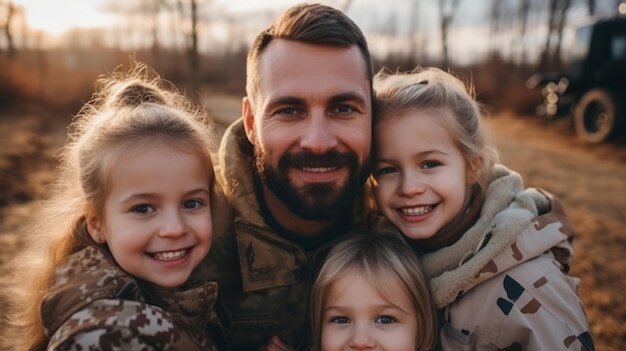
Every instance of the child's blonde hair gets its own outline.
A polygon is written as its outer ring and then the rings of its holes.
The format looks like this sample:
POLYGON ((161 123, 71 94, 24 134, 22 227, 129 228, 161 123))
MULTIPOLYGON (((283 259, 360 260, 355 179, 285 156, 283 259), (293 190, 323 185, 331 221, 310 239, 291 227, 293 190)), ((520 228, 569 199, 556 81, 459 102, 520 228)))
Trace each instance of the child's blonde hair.
POLYGON ((206 114, 195 108, 170 84, 162 80, 144 64, 134 63, 130 72, 116 71, 109 77, 101 77, 97 82, 97 89, 92 100, 83 107, 70 125, 69 139, 59 156, 57 171, 48 199, 43 202, 41 212, 29 232, 25 251, 12 260, 8 276, 1 283, 3 299, 6 303, 7 325, 2 331, 1 347, 13 335, 10 348, 19 350, 34 349, 46 342, 40 315, 40 304, 44 295, 54 280, 55 269, 66 261, 70 255, 89 245, 96 245, 86 232, 85 218, 90 215, 102 216, 105 199, 111 187, 109 176, 111 168, 123 153, 142 143, 154 141, 168 145, 199 156, 204 162, 209 178, 209 189, 213 188, 214 179, 211 155, 216 139, 212 134, 212 126, 206 114))
POLYGON ((415 308, 418 334, 422 336, 418 341, 417 351, 433 349, 437 336, 436 308, 431 298, 427 283, 417 259, 410 247, 401 239, 391 234, 363 234, 350 237, 336 244, 329 252, 313 286, 311 298, 311 314, 313 337, 313 350, 320 351, 323 311, 325 301, 329 288, 338 280, 354 271, 362 274, 379 293, 392 303, 387 290, 388 279, 394 279, 404 287, 415 308))
MULTIPOLYGON (((481 122, 482 109, 479 103, 475 100, 473 87, 469 83, 467 89, 463 82, 452 75, 436 68, 418 69, 411 72, 401 73, 388 73, 381 71, 374 77, 374 85, 378 108, 374 124, 386 119, 400 112, 412 109, 439 109, 449 113, 444 113, 442 121, 451 134, 466 161, 469 173, 484 192, 491 177, 491 171, 498 158, 496 150, 486 137, 486 132, 481 122)), ((374 141, 374 148, 378 147, 374 141)))

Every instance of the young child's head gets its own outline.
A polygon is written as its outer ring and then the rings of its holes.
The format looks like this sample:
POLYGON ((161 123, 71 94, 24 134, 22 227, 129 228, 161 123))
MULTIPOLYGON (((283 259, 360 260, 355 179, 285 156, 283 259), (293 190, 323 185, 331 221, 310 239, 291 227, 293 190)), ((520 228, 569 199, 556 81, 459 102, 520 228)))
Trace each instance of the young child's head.
POLYGON ((7 335, 20 335, 19 339, 11 340, 11 349, 31 349, 39 347, 45 338, 40 314, 41 301, 53 282, 57 268, 67 262, 69 256, 90 245, 95 245, 111 255, 127 273, 153 284, 166 287, 178 286, 187 280, 190 272, 209 250, 212 233, 212 225, 209 199, 213 192, 214 180, 210 151, 216 142, 208 116, 192 106, 173 86, 168 86, 143 64, 136 64, 130 72, 117 71, 107 78, 100 79, 94 98, 82 108, 71 125, 68 143, 60 152, 54 181, 28 229, 23 252, 10 262, 9 273, 0 280, 2 300, 6 302, 6 327, 1 328, 0 337, 7 335))
POLYGON ((378 73, 374 83, 379 106, 374 129, 374 166, 373 175, 374 191, 378 209, 410 239, 427 239, 457 219, 462 211, 468 208, 470 197, 483 193, 491 177, 491 170, 497 158, 494 148, 486 141, 484 128, 481 123, 481 108, 463 83, 452 75, 435 68, 420 71, 392 74, 378 73))
POLYGON ((165 287, 176 287, 185 282, 193 269, 205 256, 209 250, 212 234, 210 203, 213 180, 213 169, 210 154, 213 139, 205 116, 189 108, 185 99, 174 91, 163 88, 163 83, 157 78, 150 79, 146 68, 140 65, 130 74, 101 80, 95 99, 83 108, 72 125, 72 140, 66 148, 66 174, 76 177, 80 187, 83 210, 77 223, 77 232, 86 229, 89 236, 95 242, 106 246, 117 263, 130 274, 148 282, 165 287))
POLYGON ((402 239, 389 235, 358 235, 340 242, 330 250, 314 284, 311 299, 311 308, 314 350, 319 351, 327 351, 364 348, 406 351, 429 350, 433 347, 437 333, 436 311, 431 299, 427 284, 414 254, 402 239))

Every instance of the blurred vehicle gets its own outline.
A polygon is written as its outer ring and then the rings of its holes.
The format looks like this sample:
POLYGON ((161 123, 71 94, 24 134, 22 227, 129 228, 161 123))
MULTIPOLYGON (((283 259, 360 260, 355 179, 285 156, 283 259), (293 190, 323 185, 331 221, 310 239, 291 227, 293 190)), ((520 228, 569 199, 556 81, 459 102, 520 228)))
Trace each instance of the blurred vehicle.
POLYGON ((541 88, 544 99, 543 104, 537 107, 537 114, 549 117, 564 116, 572 116, 577 135, 587 142, 594 143, 603 142, 609 138, 624 135, 626 123, 626 16, 599 20, 591 24, 577 28, 574 49, 569 54, 569 63, 564 71, 556 72, 536 73, 525 82, 529 89, 541 88))

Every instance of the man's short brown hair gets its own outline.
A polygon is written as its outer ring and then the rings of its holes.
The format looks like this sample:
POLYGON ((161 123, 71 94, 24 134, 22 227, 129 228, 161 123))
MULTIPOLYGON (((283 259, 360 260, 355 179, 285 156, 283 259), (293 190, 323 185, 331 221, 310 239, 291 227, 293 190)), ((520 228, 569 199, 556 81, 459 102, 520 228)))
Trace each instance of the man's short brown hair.
POLYGON ((318 4, 300 4, 292 7, 287 10, 256 37, 255 41, 247 56, 247 76, 246 91, 249 99, 256 104, 260 80, 260 72, 259 68, 260 56, 263 51, 273 39, 284 39, 313 44, 347 47, 356 45, 360 50, 366 65, 366 73, 370 86, 370 93, 372 89, 372 80, 373 74, 371 58, 365 37, 356 24, 342 12, 334 8, 318 4))

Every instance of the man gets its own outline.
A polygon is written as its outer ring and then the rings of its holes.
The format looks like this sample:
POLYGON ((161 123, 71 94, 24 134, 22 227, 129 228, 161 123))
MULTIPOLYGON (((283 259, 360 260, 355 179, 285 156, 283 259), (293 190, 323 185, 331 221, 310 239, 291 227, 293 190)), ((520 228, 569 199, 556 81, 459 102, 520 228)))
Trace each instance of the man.
POLYGON ((299 5, 291 8, 259 35, 249 53, 247 64, 247 96, 243 99, 242 118, 227 130, 220 148, 217 173, 236 216, 223 235, 216 238, 205 264, 197 270, 195 277, 219 281, 220 296, 217 308, 230 346, 235 350, 256 350, 270 344, 281 345, 281 341, 297 349, 306 349, 309 345, 308 326, 308 300, 318 256, 338 237, 355 229, 361 216, 358 210, 362 205, 359 195, 366 177, 371 138, 372 108, 372 66, 367 44, 361 31, 347 16, 332 8, 320 5, 299 5))

